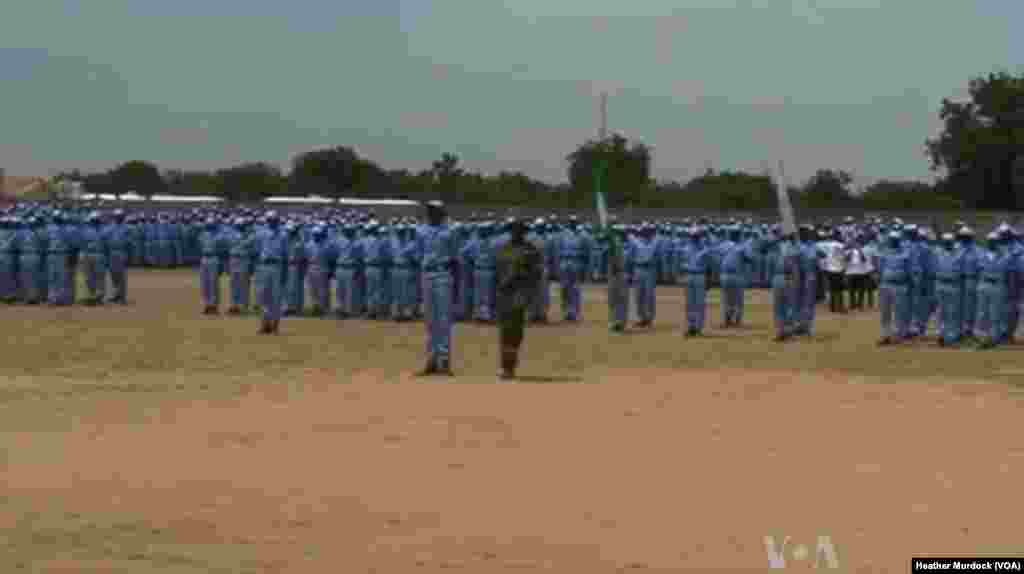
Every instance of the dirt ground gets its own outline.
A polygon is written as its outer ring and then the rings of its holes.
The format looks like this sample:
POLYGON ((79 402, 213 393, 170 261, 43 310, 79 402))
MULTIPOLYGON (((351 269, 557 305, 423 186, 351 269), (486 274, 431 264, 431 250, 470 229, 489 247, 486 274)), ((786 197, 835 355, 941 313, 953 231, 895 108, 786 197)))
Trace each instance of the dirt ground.
MULTIPOLYGON (((524 350, 524 384, 495 384, 497 357, 494 327, 461 324, 455 332, 457 378, 431 383, 410 376, 423 363, 423 325, 286 318, 279 337, 257 337, 257 318, 200 317, 195 272, 133 272, 129 307, 57 309, 0 306, 0 440, 3 446, 3 496, 0 508, 0 572, 238 573, 560 572, 677 571, 696 569, 764 570, 770 565, 764 537, 789 541, 782 553, 788 570, 812 569, 819 535, 832 541, 843 572, 905 572, 911 555, 1024 554, 1019 484, 1024 475, 1024 439, 1017 381, 1024 382, 1024 355, 1019 347, 990 353, 925 346, 878 349, 876 314, 834 316, 822 311, 815 340, 773 345, 765 292, 749 293, 747 328, 689 341, 680 337, 681 290, 660 288, 656 329, 618 337, 607 332, 604 292, 589 288, 584 323, 531 329, 524 350)), ((717 324, 717 299, 713 299, 708 323, 717 324)))

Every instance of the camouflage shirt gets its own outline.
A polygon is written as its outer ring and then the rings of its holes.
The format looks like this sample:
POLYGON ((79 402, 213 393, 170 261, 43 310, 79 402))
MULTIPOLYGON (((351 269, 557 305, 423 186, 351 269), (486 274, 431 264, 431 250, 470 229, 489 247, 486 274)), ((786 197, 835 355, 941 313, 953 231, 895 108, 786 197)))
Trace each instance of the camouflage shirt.
POLYGON ((532 242, 526 241, 519 243, 511 241, 504 244, 496 254, 497 266, 497 306, 501 309, 505 309, 528 306, 536 294, 538 283, 542 276, 543 257, 541 251, 532 242))

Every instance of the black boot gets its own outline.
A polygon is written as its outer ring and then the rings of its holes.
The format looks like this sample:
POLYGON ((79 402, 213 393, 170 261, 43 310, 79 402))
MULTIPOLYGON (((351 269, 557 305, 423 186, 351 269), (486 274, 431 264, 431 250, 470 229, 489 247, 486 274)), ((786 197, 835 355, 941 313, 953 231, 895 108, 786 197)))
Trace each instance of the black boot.
POLYGON ((435 360, 433 358, 429 358, 424 369, 417 373, 417 376, 429 376, 437 374, 437 368, 435 360))

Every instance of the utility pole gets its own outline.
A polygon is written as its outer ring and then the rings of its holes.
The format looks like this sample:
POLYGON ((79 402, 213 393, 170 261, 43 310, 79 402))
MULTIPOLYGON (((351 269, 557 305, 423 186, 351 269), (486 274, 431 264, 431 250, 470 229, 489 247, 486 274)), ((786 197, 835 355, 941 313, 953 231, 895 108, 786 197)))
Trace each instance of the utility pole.
POLYGON ((602 92, 600 98, 600 124, 598 136, 601 141, 604 141, 607 135, 607 92, 602 92))

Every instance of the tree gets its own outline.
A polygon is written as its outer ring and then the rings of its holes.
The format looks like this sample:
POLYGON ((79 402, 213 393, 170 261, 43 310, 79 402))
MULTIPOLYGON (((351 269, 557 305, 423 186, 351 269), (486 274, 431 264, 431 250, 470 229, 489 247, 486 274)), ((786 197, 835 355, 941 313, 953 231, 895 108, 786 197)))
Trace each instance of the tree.
POLYGON ((446 203, 453 203, 455 199, 463 199, 457 197, 459 178, 463 176, 464 172, 458 165, 460 160, 456 155, 449 153, 444 153, 440 159, 432 162, 432 172, 442 199, 446 203))
POLYGON ((183 171, 176 174, 171 182, 169 182, 171 192, 176 195, 193 196, 217 196, 221 191, 219 181, 215 173, 204 171, 183 171))
POLYGON ((850 205, 853 201, 852 187, 853 177, 847 172, 828 169, 819 169, 802 187, 799 194, 799 199, 805 207, 842 207, 850 205))
POLYGON ((365 191, 365 187, 361 184, 372 171, 368 166, 373 164, 360 157, 355 150, 344 146, 314 150, 298 155, 293 159, 291 172, 289 176, 289 188, 295 193, 305 195, 318 195, 338 199, 348 193, 365 191))
POLYGON ((134 160, 120 165, 110 173, 112 187, 118 190, 117 193, 133 192, 148 199, 154 195, 166 192, 166 183, 155 165, 144 161, 134 160))
POLYGON ((215 176, 219 195, 227 201, 236 202, 253 202, 272 196, 281 194, 287 185, 286 180, 277 167, 261 162, 243 164, 216 172, 215 176))
POLYGON ((594 183, 594 170, 602 160, 607 164, 607 171, 604 176, 604 186, 609 207, 619 206, 630 201, 632 195, 643 192, 648 186, 652 156, 651 149, 643 143, 631 142, 618 133, 601 140, 587 140, 568 156, 568 175, 573 197, 567 201, 568 207, 585 208, 593 205, 594 183))
POLYGON ((967 206, 976 208, 999 209, 1024 209, 1024 191, 1015 176, 1024 153, 1024 75, 1015 76, 1002 72, 971 79, 968 86, 969 101, 959 102, 943 99, 939 115, 944 124, 943 130, 937 137, 927 140, 926 149, 934 171, 944 171, 946 182, 967 206))
POLYGON ((107 171, 85 175, 82 180, 84 191, 88 194, 110 194, 115 195, 115 198, 120 199, 120 196, 127 191, 117 187, 114 184, 113 172, 107 171))

